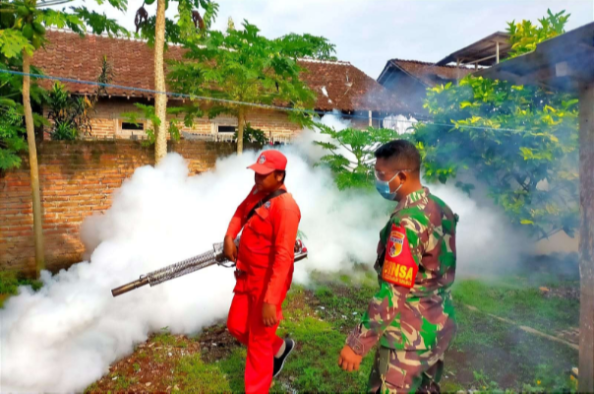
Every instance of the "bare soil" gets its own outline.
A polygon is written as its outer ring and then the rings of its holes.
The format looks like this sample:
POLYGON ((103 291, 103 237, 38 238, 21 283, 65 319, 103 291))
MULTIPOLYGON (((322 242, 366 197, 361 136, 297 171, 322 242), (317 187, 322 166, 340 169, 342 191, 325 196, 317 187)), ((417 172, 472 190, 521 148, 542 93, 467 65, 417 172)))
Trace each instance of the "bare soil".
POLYGON ((87 389, 86 393, 123 392, 168 392, 185 389, 173 382, 174 372, 180 358, 200 352, 201 348, 199 343, 185 336, 169 336, 169 340, 163 341, 163 335, 152 335, 145 343, 138 346, 129 357, 119 360, 110 367, 109 373, 104 376, 92 386, 87 389))

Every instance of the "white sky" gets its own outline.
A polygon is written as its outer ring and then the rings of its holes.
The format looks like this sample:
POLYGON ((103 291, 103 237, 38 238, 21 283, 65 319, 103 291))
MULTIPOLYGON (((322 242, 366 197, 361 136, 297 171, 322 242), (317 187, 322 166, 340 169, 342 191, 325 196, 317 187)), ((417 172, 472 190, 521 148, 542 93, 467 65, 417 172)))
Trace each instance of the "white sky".
MULTIPOLYGON (((289 33, 307 33, 324 36, 336 45, 339 60, 349 61, 373 78, 377 78, 387 60, 394 58, 435 62, 451 53, 496 31, 506 31, 506 21, 528 19, 535 22, 546 13, 548 7, 555 13, 564 9, 571 14, 567 27, 567 31, 594 21, 594 0, 340 0, 218 0, 220 7, 215 29, 226 29, 228 17, 232 17, 237 27, 245 19, 259 27, 265 36, 273 38, 289 33)), ((129 0, 129 10, 126 15, 110 10, 109 14, 130 30, 134 30, 134 14, 142 4, 142 0, 129 0)), ((92 0, 86 0, 87 6, 98 10, 108 10, 105 6, 97 6, 92 0)), ((168 15, 174 18, 177 6, 174 2, 169 8, 168 15)), ((156 3, 145 8, 153 15, 156 8, 156 3)))

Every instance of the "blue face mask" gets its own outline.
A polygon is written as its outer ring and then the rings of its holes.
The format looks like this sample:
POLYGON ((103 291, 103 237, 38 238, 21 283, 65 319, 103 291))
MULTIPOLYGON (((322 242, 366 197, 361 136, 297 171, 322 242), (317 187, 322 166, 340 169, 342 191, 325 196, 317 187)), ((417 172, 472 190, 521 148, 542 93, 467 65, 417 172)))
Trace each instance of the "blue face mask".
POLYGON ((401 188, 403 184, 401 183, 394 192, 391 192, 389 184, 397 177, 399 173, 397 173, 393 178, 388 181, 382 181, 376 178, 375 185, 377 190, 381 196, 388 200, 393 201, 396 199, 397 192, 401 188))

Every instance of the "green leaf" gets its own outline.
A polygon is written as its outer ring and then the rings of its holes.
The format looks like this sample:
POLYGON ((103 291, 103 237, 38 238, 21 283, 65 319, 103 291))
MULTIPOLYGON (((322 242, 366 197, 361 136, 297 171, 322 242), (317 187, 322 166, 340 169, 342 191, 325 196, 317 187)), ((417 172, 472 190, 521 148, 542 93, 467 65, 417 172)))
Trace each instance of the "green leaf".
POLYGON ((28 53, 32 55, 35 48, 27 38, 23 36, 22 32, 17 30, 9 29, 0 30, 0 51, 5 57, 9 59, 20 55, 23 51, 27 51, 28 53))
POLYGON ((334 150, 338 149, 338 146, 335 145, 331 143, 316 141, 314 141, 314 144, 320 146, 325 149, 334 150))

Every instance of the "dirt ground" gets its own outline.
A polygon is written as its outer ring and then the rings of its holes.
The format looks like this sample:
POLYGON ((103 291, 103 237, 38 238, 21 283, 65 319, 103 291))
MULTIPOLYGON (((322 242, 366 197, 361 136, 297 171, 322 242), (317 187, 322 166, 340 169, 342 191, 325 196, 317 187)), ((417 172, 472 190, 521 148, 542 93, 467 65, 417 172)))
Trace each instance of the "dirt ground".
MULTIPOLYGON (((576 381, 570 372, 577 363, 577 351, 571 346, 578 338, 576 326, 579 304, 576 300, 575 284, 556 286, 546 282, 536 283, 531 287, 523 285, 511 288, 506 283, 502 286, 472 280, 462 283, 454 291, 459 330, 446 356, 446 366, 441 384, 442 392, 573 392, 576 381), (544 335, 536 335, 522 328, 537 327, 544 335), (566 343, 551 341, 546 335, 562 337, 566 343)), ((296 286, 291 292, 285 308, 285 317, 278 335, 290 335, 297 340, 297 348, 280 377, 275 380, 272 392, 363 392, 372 362, 367 357, 358 375, 345 375, 336 365, 336 356, 343 345, 345 336, 357 322, 374 290, 373 286, 321 281, 309 288, 296 286)), ((227 331, 223 321, 192 337, 171 335, 165 331, 152 336, 129 356, 113 364, 107 374, 88 388, 87 392, 239 392, 243 389, 243 370, 245 363, 245 349, 227 331)))

